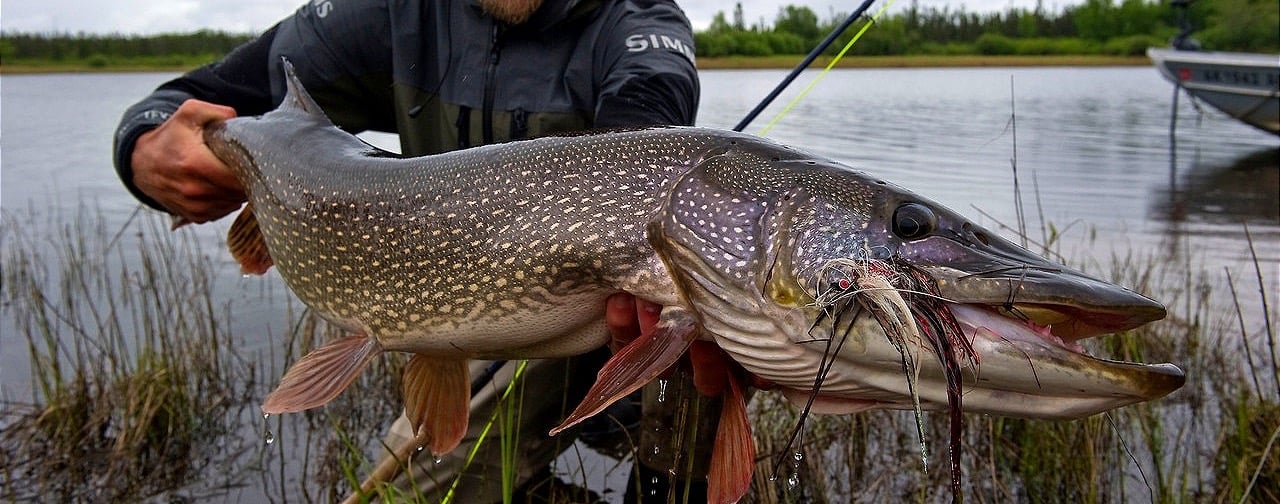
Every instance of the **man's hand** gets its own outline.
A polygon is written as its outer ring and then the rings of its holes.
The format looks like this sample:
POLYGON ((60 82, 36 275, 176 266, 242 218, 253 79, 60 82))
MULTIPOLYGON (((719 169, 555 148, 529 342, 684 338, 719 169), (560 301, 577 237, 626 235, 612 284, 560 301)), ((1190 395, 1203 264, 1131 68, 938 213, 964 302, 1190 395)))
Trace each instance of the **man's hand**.
MULTIPOLYGON (((606 320, 611 336, 610 347, 615 353, 642 334, 653 331, 659 319, 662 305, 636 298, 630 294, 619 293, 610 296, 607 301, 606 312, 606 320)), ((744 373, 715 343, 708 341, 694 341, 688 351, 688 357, 691 361, 695 388, 703 395, 709 397, 719 397, 728 386, 729 374, 735 371, 744 373)))
POLYGON ((243 188, 230 170, 204 144, 203 131, 210 123, 235 117, 236 113, 233 108, 192 99, 184 102, 174 114, 157 128, 138 137, 131 158, 134 186, 184 221, 200 223, 217 219, 239 208, 245 200, 243 188))
POLYGON ((619 293, 610 296, 607 301, 606 310, 606 322, 609 328, 611 336, 610 348, 616 352, 643 333, 651 332, 657 324, 662 309, 662 305, 636 298, 630 294, 624 293, 619 293))

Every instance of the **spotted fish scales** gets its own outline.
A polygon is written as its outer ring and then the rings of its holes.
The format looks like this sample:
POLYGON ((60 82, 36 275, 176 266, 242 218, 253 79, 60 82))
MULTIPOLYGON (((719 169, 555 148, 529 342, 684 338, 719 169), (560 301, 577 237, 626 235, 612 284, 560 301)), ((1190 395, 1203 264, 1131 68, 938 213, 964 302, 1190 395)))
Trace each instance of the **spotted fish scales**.
POLYGON ((724 400, 709 477, 711 500, 731 501, 745 494, 754 457, 742 393, 746 383, 775 388, 812 411, 837 413, 879 408, 946 409, 1036 418, 1075 418, 1163 396, 1186 380, 1177 366, 1106 361, 1086 355, 1076 340, 1140 326, 1164 316, 1164 307, 1142 295, 1046 261, 927 199, 844 165, 740 133, 694 128, 658 128, 531 140, 401 160, 334 127, 287 67, 288 92, 280 108, 260 117, 232 119, 206 127, 205 143, 234 171, 250 200, 231 228, 230 249, 246 271, 261 273, 273 265, 304 304, 354 335, 328 343, 299 360, 263 404, 267 414, 297 411, 325 404, 343 390, 375 355, 387 349, 414 353, 404 372, 406 413, 435 454, 451 450, 466 432, 469 358, 518 359, 572 355, 598 348, 609 339, 603 320, 605 297, 624 291, 665 305, 656 328, 620 350, 602 369, 590 393, 556 432, 601 410, 656 377, 688 351, 699 354, 697 372, 717 374, 724 400))
MULTIPOLYGON (((604 297, 618 291, 643 292, 661 302, 677 302, 671 280, 645 241, 644 224, 651 218, 664 185, 709 147, 698 136, 656 136, 638 131, 634 136, 607 140, 556 138, 522 144, 519 149, 499 147, 474 149, 432 157, 429 164, 385 158, 354 166, 341 159, 290 159, 308 172, 288 170, 255 181, 253 209, 270 244, 271 254, 291 289, 309 306, 346 329, 377 336, 385 348, 415 352, 458 353, 468 357, 497 357, 513 348, 513 335, 577 335, 573 338, 531 342, 521 355, 543 357, 578 353, 601 344, 606 333, 600 322, 604 297), (592 157, 591 152, 613 152, 607 161, 592 157)), ((259 156, 261 164, 286 162, 259 156)))

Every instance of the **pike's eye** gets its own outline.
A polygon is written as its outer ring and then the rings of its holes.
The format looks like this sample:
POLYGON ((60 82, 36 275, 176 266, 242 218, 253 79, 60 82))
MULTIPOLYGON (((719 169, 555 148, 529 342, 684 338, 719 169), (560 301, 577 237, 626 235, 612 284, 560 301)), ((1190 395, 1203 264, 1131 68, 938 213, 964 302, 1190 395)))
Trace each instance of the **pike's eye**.
POLYGON ((921 238, 929 234, 936 228, 937 220, 936 216, 932 210, 925 206, 917 203, 904 203, 896 209, 893 216, 893 232, 903 239, 910 240, 921 238))

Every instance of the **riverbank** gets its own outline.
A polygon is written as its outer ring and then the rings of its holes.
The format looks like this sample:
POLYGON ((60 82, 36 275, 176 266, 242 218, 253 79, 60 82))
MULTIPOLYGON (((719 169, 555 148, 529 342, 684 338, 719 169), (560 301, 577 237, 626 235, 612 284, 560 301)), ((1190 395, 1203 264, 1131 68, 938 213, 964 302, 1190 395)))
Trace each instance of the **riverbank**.
POLYGON ((47 62, 31 63, 25 62, 13 64, 0 64, 0 75, 52 74, 69 73, 143 73, 150 72, 173 73, 185 72, 201 65, 173 64, 133 64, 107 65, 91 64, 81 61, 75 62, 47 62))
MULTIPOLYGON (((1017 67, 1040 66, 1145 66, 1151 63, 1145 56, 1075 55, 1011 56, 973 55, 906 55, 902 56, 869 56, 847 57, 838 62, 837 68, 913 68, 936 67, 1017 67)), ((40 62, 9 64, 0 64, 0 75, 56 73, 151 72, 186 72, 197 65, 149 64, 93 64, 79 60, 78 62, 40 62)), ((699 58, 697 62, 700 70, 749 69, 790 69, 804 58, 800 55, 779 55, 764 57, 736 57, 699 58)), ((819 57, 812 66, 823 67, 829 62, 829 57, 819 57)))
MULTIPOLYGON (((1149 66, 1151 61, 1144 56, 1074 55, 1023 55, 1007 56, 985 55, 900 55, 896 56, 860 56, 844 58, 837 63, 836 68, 915 68, 938 67, 1018 67, 1041 66, 1149 66)), ((798 55, 787 56, 698 58, 698 69, 755 69, 792 68, 804 58, 798 55)), ((811 66, 824 68, 831 58, 823 56, 817 59, 811 66)))
MULTIPOLYGON (((960 70, 861 70, 834 72, 773 131, 776 138, 817 156, 832 157, 957 209, 1012 240, 1026 235, 1036 249, 1097 277, 1126 285, 1165 304, 1170 316, 1137 332, 1085 341, 1093 356, 1175 364, 1185 370, 1189 383, 1168 398, 1077 421, 1031 421, 973 414, 965 416, 962 468, 968 502, 1266 501, 1280 492, 1280 441, 1269 444, 1280 418, 1268 333, 1275 333, 1280 224, 1278 164, 1260 151, 1275 152, 1276 139, 1224 116, 1180 106, 1176 144, 1168 137, 1170 87, 1146 65, 1108 68, 972 68, 960 70), (1010 169, 1016 106, 1017 162, 1023 197, 1016 196, 1010 169), (1018 226, 1017 200, 1025 201, 1026 233, 1004 229, 1018 226), (1016 74, 1016 105, 1010 100, 1010 74, 1016 74), (1260 269, 1247 260, 1256 246, 1260 269)), ((0 502, 334 501, 347 497, 380 457, 388 423, 401 414, 400 370, 405 360, 376 359, 350 390, 322 409, 264 418, 258 406, 286 369, 316 344, 345 335, 301 308, 278 274, 243 279, 223 243, 228 220, 169 232, 168 222, 152 211, 130 218, 137 204, 110 167, 112 130, 123 111, 171 74, 100 73, 4 77, 3 208, 0 230, 0 379, 0 502)), ((751 498, 762 502, 945 500, 949 494, 948 415, 925 412, 921 436, 912 411, 810 416, 790 447, 800 411, 769 391, 756 391, 749 412, 760 458, 751 498)), ((716 128, 734 124, 783 71, 703 71, 699 124, 716 128)), ((631 464, 571 446, 550 479, 614 497, 625 493, 631 464)), ((525 430, 519 439, 546 434, 525 430)))

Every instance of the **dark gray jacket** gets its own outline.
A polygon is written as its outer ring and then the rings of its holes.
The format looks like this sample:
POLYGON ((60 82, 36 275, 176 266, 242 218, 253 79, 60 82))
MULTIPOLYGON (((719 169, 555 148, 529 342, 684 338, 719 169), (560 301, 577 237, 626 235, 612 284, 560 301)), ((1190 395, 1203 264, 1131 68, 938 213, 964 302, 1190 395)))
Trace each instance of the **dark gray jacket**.
POLYGON ((126 111, 115 136, 115 166, 125 184, 142 202, 161 208, 132 186, 131 154, 137 137, 164 122, 188 97, 234 107, 239 115, 258 115, 272 109, 284 95, 280 57, 291 60, 307 88, 337 125, 351 132, 374 130, 399 133, 404 155, 422 155, 546 133, 608 127, 666 124, 692 125, 699 95, 690 23, 671 0, 547 0, 528 22, 509 27, 485 15, 473 0, 312 0, 291 16, 220 60, 161 85, 155 92, 126 111))

